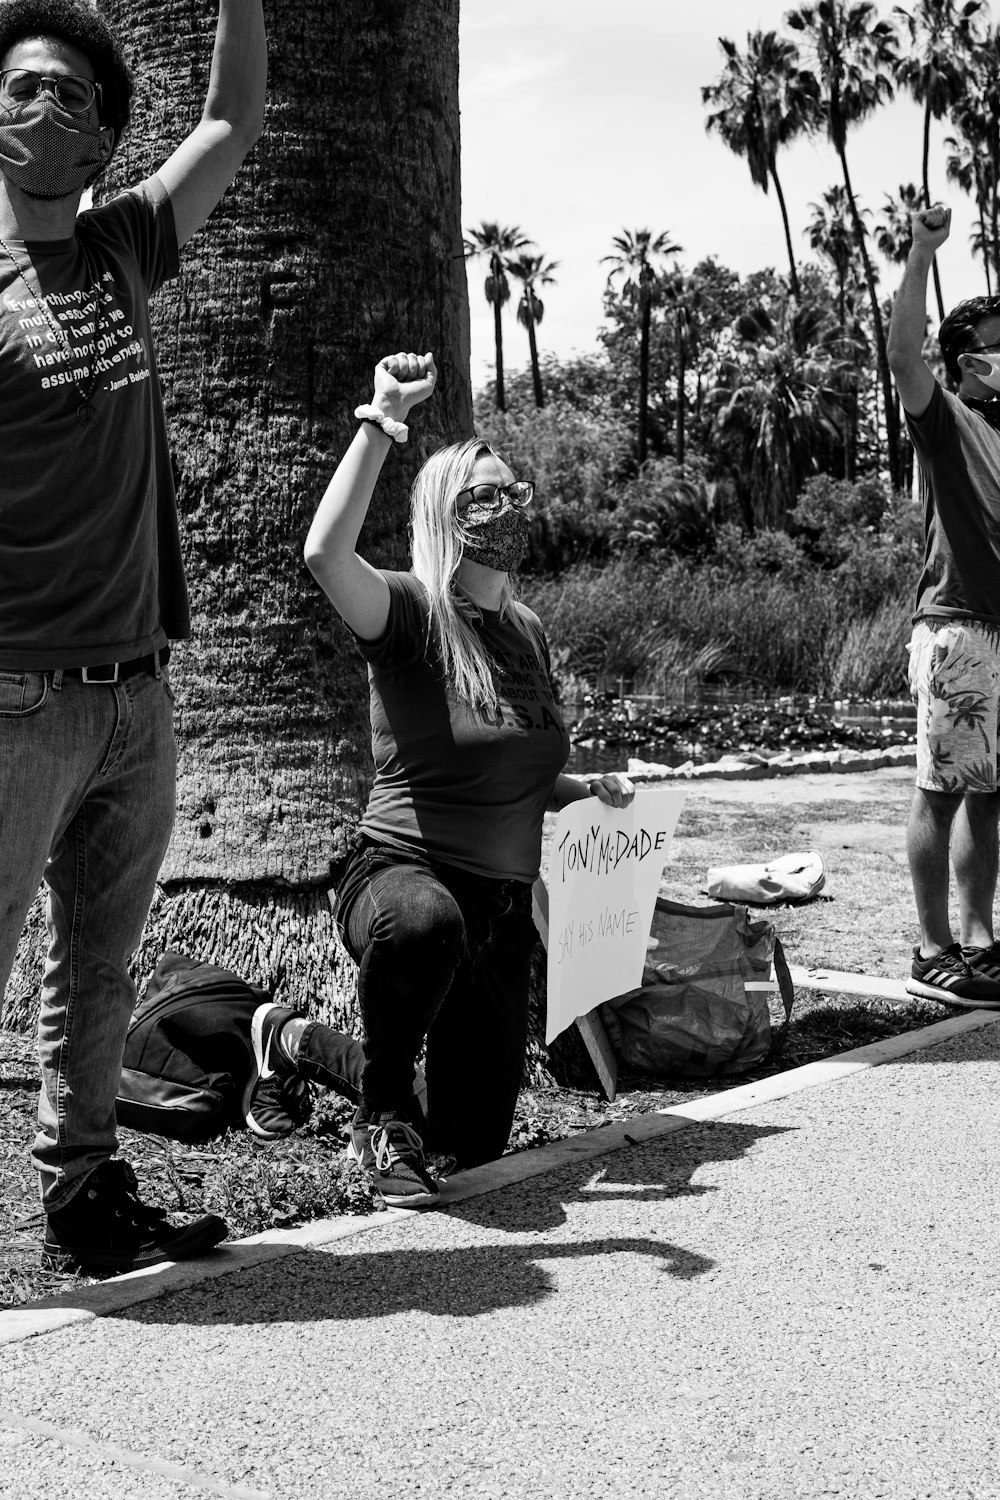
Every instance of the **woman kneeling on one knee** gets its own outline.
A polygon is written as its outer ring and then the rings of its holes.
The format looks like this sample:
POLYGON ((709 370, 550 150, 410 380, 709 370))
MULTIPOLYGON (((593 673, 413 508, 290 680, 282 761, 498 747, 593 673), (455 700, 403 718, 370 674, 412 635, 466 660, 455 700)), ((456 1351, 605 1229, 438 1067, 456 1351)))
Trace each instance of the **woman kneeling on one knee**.
POLYGON ((370 1172, 387 1204, 416 1207, 433 1204, 439 1186, 431 1155, 451 1157, 459 1170, 499 1157, 506 1147, 522 1076, 528 1028, 529 967, 534 938, 530 890, 538 873, 544 811, 590 795, 620 807, 635 795, 627 776, 612 773, 584 783, 562 773, 570 745, 550 681, 548 648, 538 617, 515 598, 512 578, 526 550, 533 485, 515 475, 486 442, 475 438, 436 451, 416 476, 411 495, 412 572, 378 571, 354 551, 380 471, 393 442, 407 438, 406 414, 432 394, 437 376, 432 354, 383 357, 375 369, 373 403, 357 409, 362 425, 331 479, 306 540, 306 563, 355 637, 369 668, 375 781, 336 899, 337 926, 358 967, 366 1059, 349 1152, 370 1172), (413 1098, 414 1063, 426 1039, 426 1118, 413 1098))

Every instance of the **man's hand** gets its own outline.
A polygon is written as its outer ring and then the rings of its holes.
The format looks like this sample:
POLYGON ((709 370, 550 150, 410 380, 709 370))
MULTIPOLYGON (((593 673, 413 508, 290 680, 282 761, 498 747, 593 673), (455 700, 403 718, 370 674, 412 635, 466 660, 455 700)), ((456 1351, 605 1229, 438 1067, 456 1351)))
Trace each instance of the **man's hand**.
POLYGON ((914 247, 921 246, 935 252, 949 237, 951 221, 951 209, 939 203, 927 208, 919 209, 911 215, 911 230, 914 247))
POLYGON ((373 404, 394 420, 404 420, 410 409, 429 398, 435 388, 437 373, 433 354, 429 352, 422 356, 403 352, 382 358, 375 369, 373 404))

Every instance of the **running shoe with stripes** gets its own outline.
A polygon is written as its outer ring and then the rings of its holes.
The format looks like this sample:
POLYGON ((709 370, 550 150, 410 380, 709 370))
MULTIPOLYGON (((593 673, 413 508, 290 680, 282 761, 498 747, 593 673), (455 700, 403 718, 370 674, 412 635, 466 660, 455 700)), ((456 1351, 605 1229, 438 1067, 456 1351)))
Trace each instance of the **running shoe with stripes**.
POLYGON ((976 975, 990 979, 1000 985, 1000 943, 994 941, 989 947, 978 947, 962 946, 962 957, 976 975))
POLYGON ((1000 1009, 1000 983, 975 969, 956 942, 955 943, 929 958, 922 958, 919 949, 915 947, 911 975, 904 985, 909 994, 963 1007, 1000 1009))

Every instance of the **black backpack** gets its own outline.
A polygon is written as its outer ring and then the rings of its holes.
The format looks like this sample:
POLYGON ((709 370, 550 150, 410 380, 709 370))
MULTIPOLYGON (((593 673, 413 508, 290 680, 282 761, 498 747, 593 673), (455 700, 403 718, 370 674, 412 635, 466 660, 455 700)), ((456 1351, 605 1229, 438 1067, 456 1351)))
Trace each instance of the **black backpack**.
POLYGON ((201 962, 177 952, 167 952, 159 959, 136 1009, 126 1037, 121 1082, 116 1101, 116 1114, 119 1125, 187 1142, 205 1141, 221 1134, 229 1127, 243 1128, 242 1104, 244 1091, 255 1069, 250 1026, 255 1008, 272 998, 268 992, 211 963, 201 962))

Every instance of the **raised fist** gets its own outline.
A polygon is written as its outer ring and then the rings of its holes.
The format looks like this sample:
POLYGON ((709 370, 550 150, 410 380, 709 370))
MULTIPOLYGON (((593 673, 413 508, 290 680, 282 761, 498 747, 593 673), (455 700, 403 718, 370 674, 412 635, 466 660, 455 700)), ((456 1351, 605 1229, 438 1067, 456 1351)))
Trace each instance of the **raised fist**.
POLYGON ((374 376, 374 403, 391 417, 401 420, 412 407, 425 400, 432 394, 436 383, 437 373, 433 354, 429 352, 423 355, 401 352, 381 359, 376 366, 374 376))

